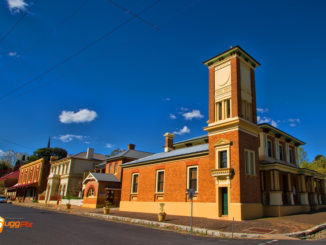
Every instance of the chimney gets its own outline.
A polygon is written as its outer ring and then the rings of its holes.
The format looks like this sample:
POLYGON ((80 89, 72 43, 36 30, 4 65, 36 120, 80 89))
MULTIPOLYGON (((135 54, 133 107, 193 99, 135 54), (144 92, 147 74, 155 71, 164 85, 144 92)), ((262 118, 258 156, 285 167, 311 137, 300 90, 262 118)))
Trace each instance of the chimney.
POLYGON ((128 144, 128 150, 135 150, 135 144, 128 144))
POLYGON ((94 148, 87 148, 86 160, 87 159, 92 159, 94 154, 94 148))
POLYGON ((168 133, 168 132, 164 134, 165 140, 165 145, 164 150, 165 152, 169 152, 169 151, 173 150, 173 139, 175 135, 171 133, 168 133))

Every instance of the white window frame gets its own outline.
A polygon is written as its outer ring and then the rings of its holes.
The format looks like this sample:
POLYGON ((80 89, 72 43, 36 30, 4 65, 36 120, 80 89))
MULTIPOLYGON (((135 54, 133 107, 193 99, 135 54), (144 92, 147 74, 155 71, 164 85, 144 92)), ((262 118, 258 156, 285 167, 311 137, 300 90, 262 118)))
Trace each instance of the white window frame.
POLYGON ((131 194, 138 194, 139 186, 139 173, 134 173, 132 174, 131 189, 131 194), (133 192, 134 180, 134 176, 137 175, 138 175, 138 179, 137 192, 133 192))
POLYGON ((255 151, 249 150, 250 149, 245 149, 244 152, 245 168, 245 173, 248 175, 256 175, 256 164, 255 151), (251 157, 250 155, 253 154, 253 159, 252 157, 253 162, 248 162, 250 163, 248 164, 246 156, 247 152, 248 154, 248 160, 250 161, 251 157))
POLYGON ((219 161, 219 152, 223 151, 227 151, 227 168, 230 168, 230 152, 229 147, 230 149, 229 145, 225 146, 217 147, 215 148, 216 156, 216 169, 222 169, 218 166, 220 166, 219 161))
POLYGON ((155 189, 155 193, 164 193, 165 187, 165 170, 164 170, 160 169, 162 170, 157 170, 156 173, 156 182, 155 189), (158 183, 158 176, 160 172, 163 172, 164 176, 163 181, 163 191, 158 191, 158 186, 159 188, 158 183))
POLYGON ((190 169, 195 168, 197 169, 197 182, 196 191, 194 192, 198 193, 199 189, 199 180, 198 175, 199 177, 199 172, 198 165, 190 165, 192 166, 187 166, 187 189, 191 188, 190 187, 189 185, 190 175, 190 169))

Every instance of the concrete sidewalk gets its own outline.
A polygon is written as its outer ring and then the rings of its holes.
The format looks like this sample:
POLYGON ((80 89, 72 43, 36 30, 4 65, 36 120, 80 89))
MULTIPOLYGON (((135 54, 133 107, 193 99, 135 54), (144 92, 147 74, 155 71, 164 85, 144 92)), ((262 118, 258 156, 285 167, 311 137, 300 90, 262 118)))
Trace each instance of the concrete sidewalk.
MULTIPOLYGON (((316 212, 318 213, 300 214, 282 217, 266 218, 238 222, 234 222, 233 226, 234 238, 255 238, 278 239, 293 239, 300 234, 304 235, 318 231, 326 228, 326 211, 316 212)), ((104 215, 102 209, 94 209, 72 206, 70 210, 66 209, 65 205, 48 205, 36 203, 15 203, 15 205, 44 209, 91 217, 114 221, 131 223, 148 226, 184 232, 189 232, 190 217, 167 215, 167 218, 165 222, 157 222, 157 214, 152 214, 140 213, 122 212, 117 209, 111 209, 110 215, 104 215)), ((232 221, 224 220, 217 220, 202 218, 193 218, 194 232, 201 235, 208 235, 222 237, 232 237, 232 221)))

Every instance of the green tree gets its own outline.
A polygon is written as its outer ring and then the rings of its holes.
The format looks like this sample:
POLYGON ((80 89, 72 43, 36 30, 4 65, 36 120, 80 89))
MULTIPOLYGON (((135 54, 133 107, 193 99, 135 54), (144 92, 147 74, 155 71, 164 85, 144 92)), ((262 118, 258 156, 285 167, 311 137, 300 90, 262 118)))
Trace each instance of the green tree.
POLYGON ((67 152, 65 149, 59 148, 41 148, 37 150, 32 153, 34 154, 28 157, 28 161, 31 162, 37 160, 41 158, 44 158, 45 160, 49 160, 51 156, 58 156, 59 159, 61 159, 67 156, 67 152))
POLYGON ((326 174, 326 158, 322 155, 317 155, 311 163, 310 163, 307 161, 301 163, 300 166, 301 168, 305 168, 310 169, 316 171, 320 173, 326 174))
POLYGON ((307 153, 304 149, 304 148, 300 146, 298 149, 298 157, 299 163, 306 162, 308 162, 307 153))
POLYGON ((0 161, 0 177, 10 172, 11 172, 12 168, 12 166, 9 161, 2 159, 0 161))

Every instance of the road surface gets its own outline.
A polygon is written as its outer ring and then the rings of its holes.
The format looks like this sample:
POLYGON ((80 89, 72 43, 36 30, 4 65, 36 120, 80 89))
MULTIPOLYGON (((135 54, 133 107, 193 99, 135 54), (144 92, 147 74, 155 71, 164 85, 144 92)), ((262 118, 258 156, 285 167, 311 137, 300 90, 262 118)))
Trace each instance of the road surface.
POLYGON ((30 245, 60 245, 71 244, 75 245, 102 244, 100 245, 108 244, 112 245, 117 244, 121 245, 128 244, 154 245, 169 244, 173 245, 184 244, 190 245, 213 244, 226 245, 237 244, 267 244, 279 245, 284 244, 302 244, 325 245, 326 241, 309 242, 303 241, 278 241, 238 239, 223 239, 200 236, 194 236, 168 231, 159 230, 146 227, 106 221, 86 217, 30 208, 23 207, 7 204, 0 204, 0 216, 4 218, 7 222, 21 220, 33 222, 32 228, 27 228, 11 229, 5 226, 0 236, 0 245, 14 245, 19 244, 30 245))

